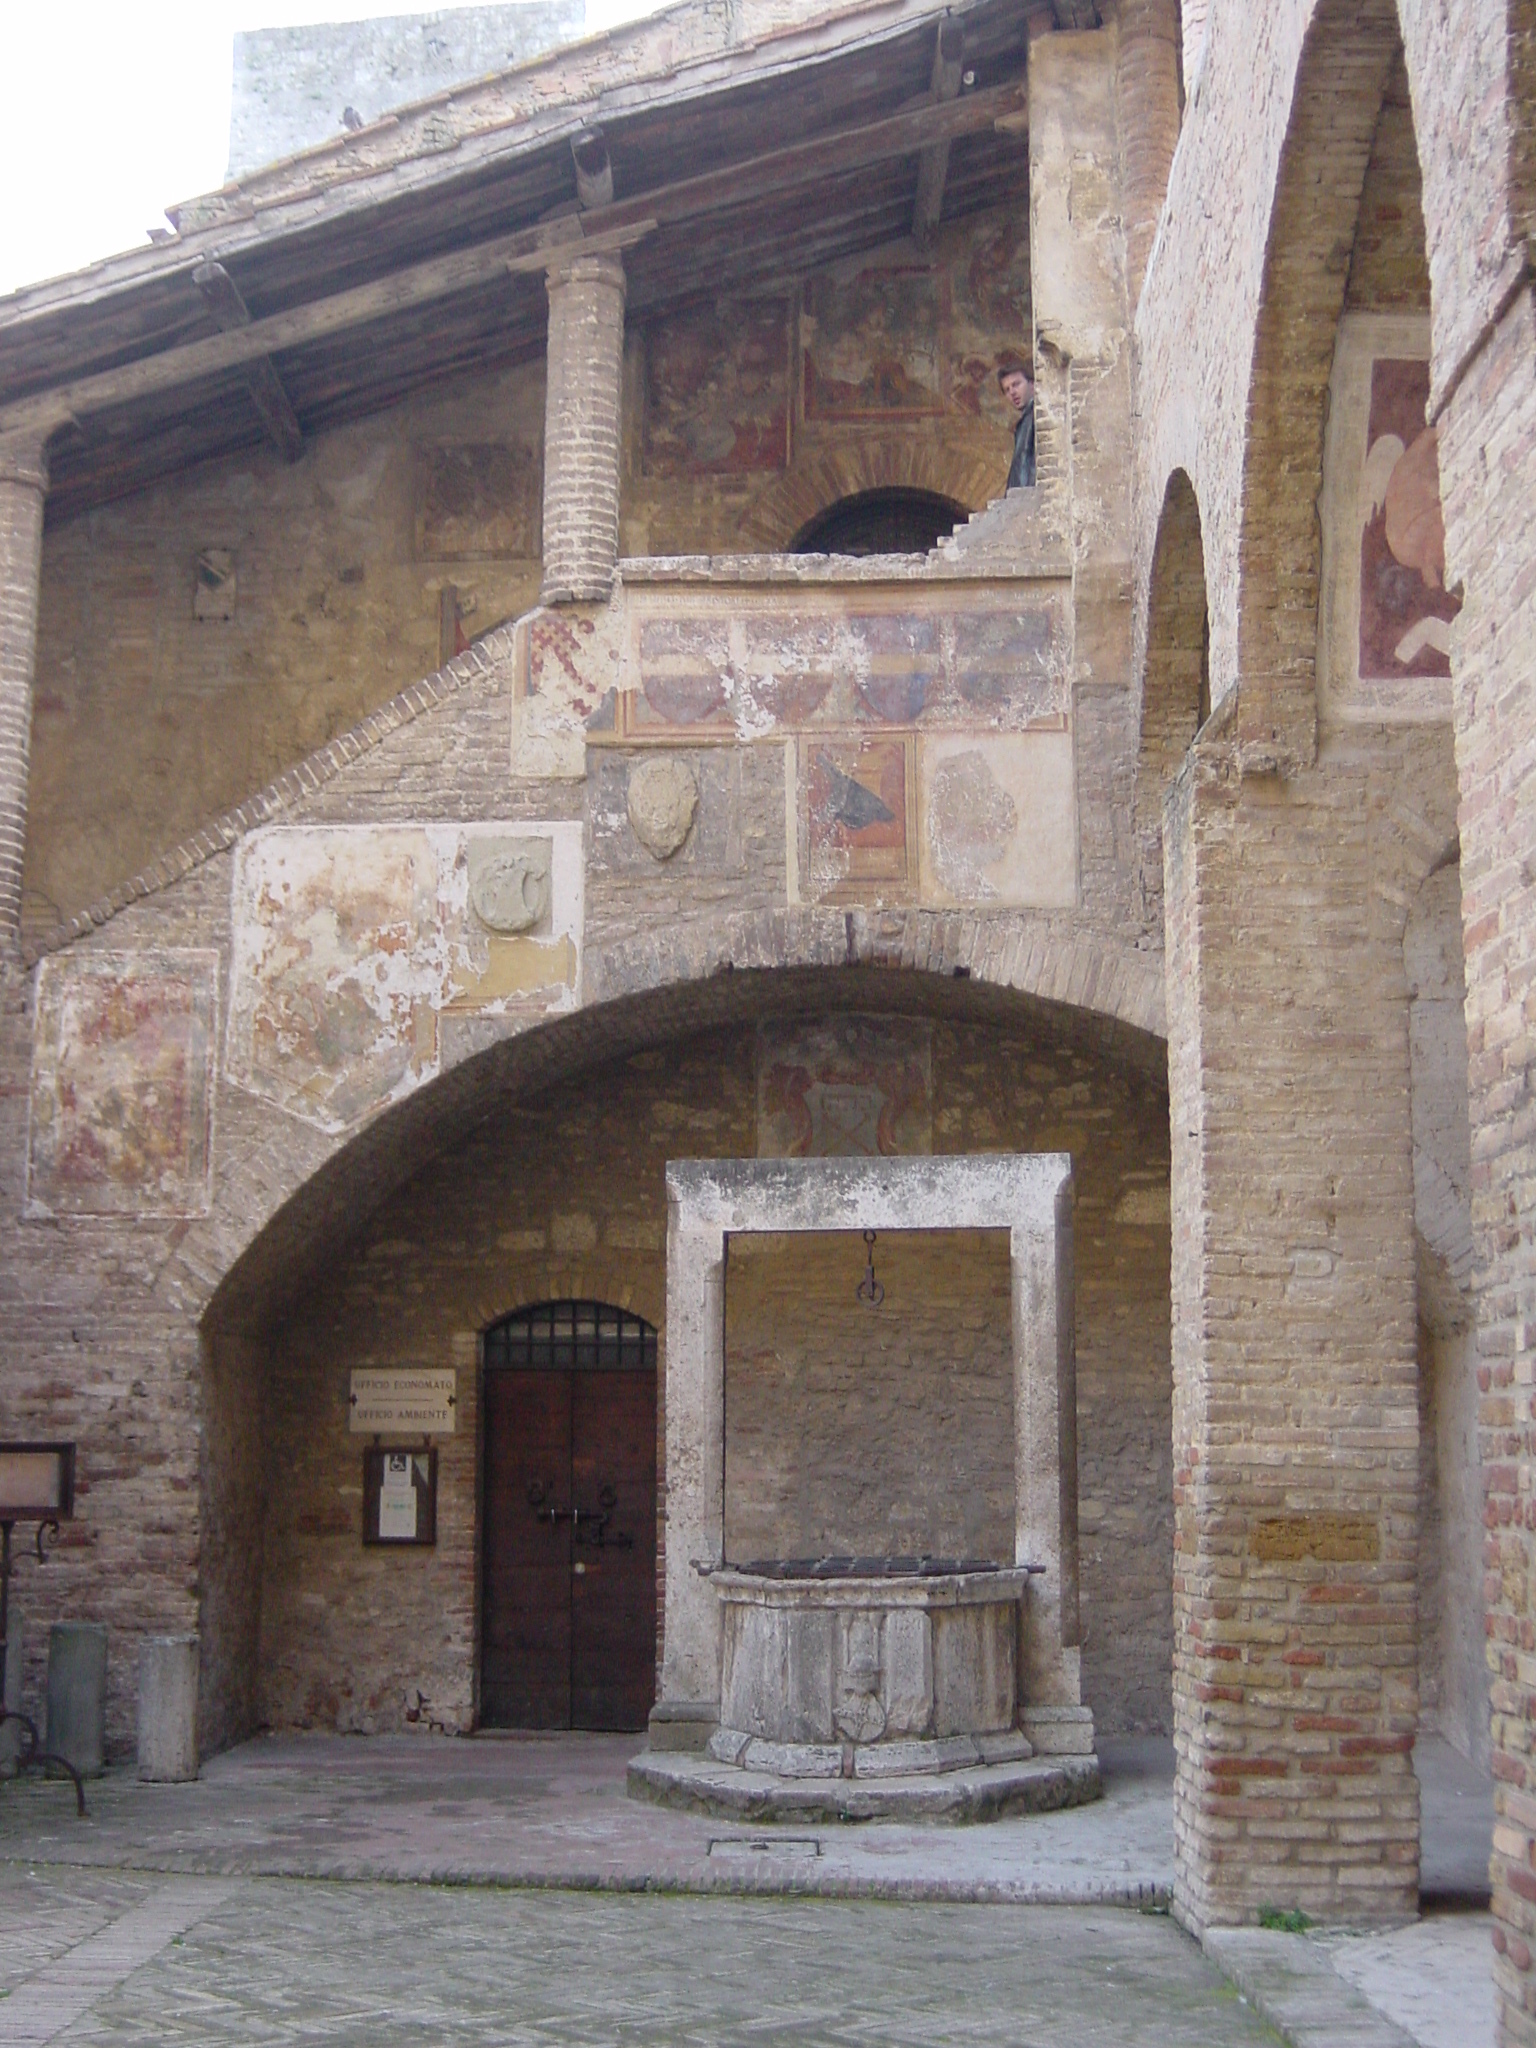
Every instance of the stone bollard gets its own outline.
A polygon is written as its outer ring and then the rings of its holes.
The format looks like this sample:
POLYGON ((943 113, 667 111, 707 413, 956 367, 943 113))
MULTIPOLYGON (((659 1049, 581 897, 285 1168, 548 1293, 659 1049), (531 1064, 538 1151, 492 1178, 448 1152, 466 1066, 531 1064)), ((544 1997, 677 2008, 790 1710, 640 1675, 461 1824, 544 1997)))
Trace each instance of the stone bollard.
POLYGON ((140 1779, 157 1782, 185 1782, 197 1779, 199 1766, 196 1723, 199 1675, 199 1644, 197 1636, 145 1638, 140 1653, 138 1709, 138 1774, 140 1779))
POLYGON ((105 1766, 105 1738, 107 1631, 104 1625, 62 1621, 51 1626, 47 1671, 45 1748, 67 1759, 83 1777, 101 1774, 105 1766))

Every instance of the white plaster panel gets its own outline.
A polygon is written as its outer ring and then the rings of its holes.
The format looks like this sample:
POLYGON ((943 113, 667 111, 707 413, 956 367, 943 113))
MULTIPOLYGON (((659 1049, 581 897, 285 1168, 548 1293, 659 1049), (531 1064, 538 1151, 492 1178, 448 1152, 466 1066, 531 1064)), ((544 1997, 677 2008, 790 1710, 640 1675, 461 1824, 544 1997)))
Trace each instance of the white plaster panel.
POLYGON ((577 1005, 583 904, 581 828, 563 823, 274 828, 253 835, 237 850, 232 891, 233 954, 226 1059, 229 1080, 326 1131, 339 1131, 435 1077, 441 1067, 440 1017, 448 1013, 501 1019, 510 1031, 577 1005), (549 848, 549 905, 527 931, 509 935, 491 930, 471 907, 471 869, 501 850, 541 853, 549 848))

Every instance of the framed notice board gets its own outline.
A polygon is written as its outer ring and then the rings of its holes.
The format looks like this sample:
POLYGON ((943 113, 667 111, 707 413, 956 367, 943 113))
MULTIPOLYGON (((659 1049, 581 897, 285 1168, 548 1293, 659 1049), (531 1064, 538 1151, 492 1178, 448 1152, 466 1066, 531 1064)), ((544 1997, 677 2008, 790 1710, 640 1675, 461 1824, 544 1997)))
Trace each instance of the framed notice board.
POLYGON ((436 1545, 437 1451, 432 1447, 405 1449, 370 1446, 364 1450, 363 1498, 364 1505, 363 1544, 405 1547, 436 1545))

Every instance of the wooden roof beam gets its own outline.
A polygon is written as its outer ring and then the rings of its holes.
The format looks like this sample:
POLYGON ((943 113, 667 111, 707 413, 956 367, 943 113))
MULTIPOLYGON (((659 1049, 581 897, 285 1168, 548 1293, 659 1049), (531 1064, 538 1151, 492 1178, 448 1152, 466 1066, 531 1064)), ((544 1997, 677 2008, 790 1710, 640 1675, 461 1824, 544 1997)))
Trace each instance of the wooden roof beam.
MULTIPOLYGON (((244 364, 244 375, 253 403, 270 440, 290 463, 298 460, 303 452, 303 433, 291 403, 268 354, 253 357, 244 364)), ((211 260, 199 264, 192 274, 193 281, 219 328, 227 332, 248 328, 253 322, 241 293, 221 263, 211 260)))
POLYGON ((237 368, 289 348, 319 342, 436 299, 487 283, 507 272, 536 272, 582 248, 593 252, 626 248, 664 226, 732 208, 987 129, 1016 130, 1026 110, 1021 84, 1015 82, 936 103, 929 99, 877 121, 774 151, 729 169, 714 171, 583 213, 563 215, 531 228, 403 269, 381 279, 47 389, 0 408, 0 431, 46 421, 54 427, 237 368))
MULTIPOLYGON (((920 156, 918 184, 914 208, 913 235, 920 247, 926 247, 941 218, 950 147, 948 139, 925 146, 920 156)), ((936 35, 930 94, 935 104, 953 100, 959 96, 963 70, 965 40, 963 22, 947 14, 939 23, 936 35)))
POLYGON ((614 196, 613 175, 606 141, 600 129, 588 129, 571 138, 571 149, 576 178, 578 202, 583 212, 611 205, 614 196))

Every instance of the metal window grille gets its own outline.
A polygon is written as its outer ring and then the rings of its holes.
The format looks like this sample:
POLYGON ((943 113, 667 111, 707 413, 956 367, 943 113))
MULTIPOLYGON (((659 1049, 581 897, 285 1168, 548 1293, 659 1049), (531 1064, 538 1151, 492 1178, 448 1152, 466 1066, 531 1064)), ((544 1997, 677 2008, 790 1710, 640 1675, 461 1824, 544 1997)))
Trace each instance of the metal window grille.
POLYGON ((565 1300, 543 1303, 515 1312, 485 1331, 484 1358, 486 1369, 617 1370, 656 1366, 658 1332, 644 1320, 613 1306, 592 1301, 565 1300))

